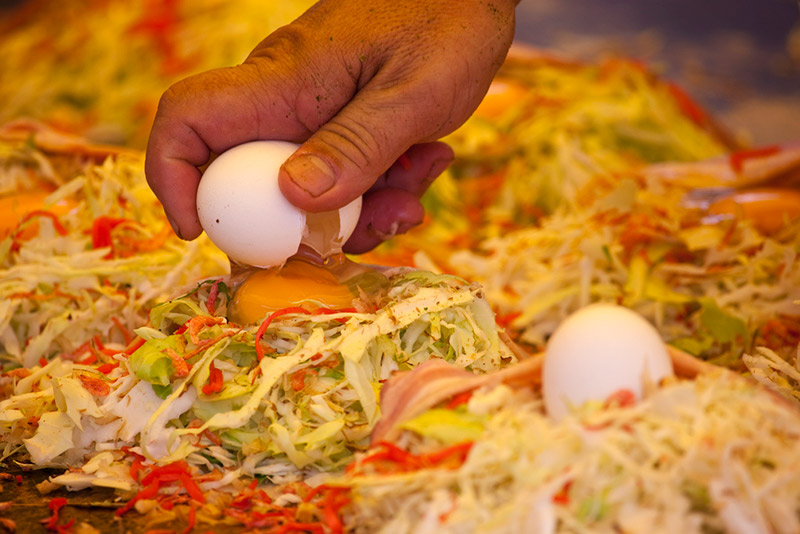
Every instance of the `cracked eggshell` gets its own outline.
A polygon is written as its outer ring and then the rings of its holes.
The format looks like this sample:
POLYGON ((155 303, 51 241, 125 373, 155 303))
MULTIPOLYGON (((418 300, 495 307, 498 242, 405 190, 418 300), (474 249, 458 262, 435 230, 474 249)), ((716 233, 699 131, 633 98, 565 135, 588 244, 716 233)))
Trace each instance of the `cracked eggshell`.
POLYGON ((255 141, 236 146, 223 153, 208 166, 201 179, 197 193, 197 210, 201 225, 213 243, 235 261, 259 267, 268 267, 280 265, 297 252, 301 243, 308 244, 324 257, 339 251, 352 233, 360 215, 361 196, 338 211, 309 214, 291 204, 281 193, 278 184, 279 168, 300 145, 281 141, 255 141))
POLYGON ((647 320, 637 313, 625 307, 608 304, 593 304, 579 310, 568 317, 561 323, 548 341, 543 366, 543 394, 546 411, 556 421, 563 419, 572 409, 577 408, 589 401, 605 402, 612 394, 624 389, 630 390, 637 400, 641 400, 646 382, 657 384, 665 377, 673 375, 672 363, 660 334, 647 320))

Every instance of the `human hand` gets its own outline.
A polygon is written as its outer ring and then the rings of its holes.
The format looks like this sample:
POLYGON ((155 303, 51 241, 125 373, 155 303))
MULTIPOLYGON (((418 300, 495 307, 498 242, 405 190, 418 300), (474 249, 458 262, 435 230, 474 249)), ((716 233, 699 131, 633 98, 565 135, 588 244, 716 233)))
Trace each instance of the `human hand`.
POLYGON ((174 84, 162 97, 148 144, 145 169, 148 182, 160 200, 177 235, 191 240, 203 232, 196 214, 196 190, 201 177, 200 169, 212 156, 244 142, 261 139, 284 140, 303 144, 280 169, 280 188, 288 200, 305 211, 315 212, 336 209, 364 193, 363 216, 344 250, 355 253, 368 251, 385 239, 421 223, 424 214, 418 198, 454 158, 450 147, 435 140, 453 131, 468 118, 486 92, 513 39, 515 0, 321 0, 294 22, 270 34, 252 52, 242 65, 205 72, 174 84))

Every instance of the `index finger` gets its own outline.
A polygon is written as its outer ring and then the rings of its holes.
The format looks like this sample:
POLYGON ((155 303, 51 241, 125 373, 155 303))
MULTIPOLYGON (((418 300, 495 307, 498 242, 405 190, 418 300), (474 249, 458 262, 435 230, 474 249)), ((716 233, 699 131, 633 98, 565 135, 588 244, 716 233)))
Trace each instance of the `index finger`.
POLYGON ((198 167, 208 161, 210 150, 200 135, 187 125, 157 117, 154 122, 146 153, 145 172, 148 184, 162 204, 166 215, 175 233, 182 239, 195 239, 202 231, 196 208, 196 192, 202 174, 198 167))
POLYGON ((199 167, 207 163, 211 153, 221 153, 234 146, 259 139, 273 139, 299 142, 311 134, 300 122, 285 98, 283 90, 268 91, 254 66, 246 63, 240 66, 206 72, 186 79, 172 86, 162 97, 148 143, 145 170, 148 183, 161 202, 169 220, 178 235, 184 239, 195 239, 202 231, 196 211, 196 192, 201 176, 199 167))

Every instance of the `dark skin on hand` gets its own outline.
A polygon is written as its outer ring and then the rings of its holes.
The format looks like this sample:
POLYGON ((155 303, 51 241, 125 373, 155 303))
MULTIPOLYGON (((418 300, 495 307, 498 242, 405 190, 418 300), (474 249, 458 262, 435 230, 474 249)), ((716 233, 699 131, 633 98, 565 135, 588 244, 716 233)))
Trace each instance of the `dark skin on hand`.
POLYGON ((214 156, 236 145, 253 140, 284 140, 303 144, 280 168, 279 185, 287 200, 310 213, 336 209, 364 194, 363 210, 357 228, 345 246, 346 253, 368 252, 381 242, 422 222, 424 212, 419 199, 431 183, 454 160, 451 148, 436 140, 454 131, 475 110, 504 59, 513 38, 515 0, 321 0, 292 23, 275 31, 262 41, 241 65, 201 73, 174 84, 162 96, 147 148, 145 168, 148 183, 161 202, 176 233, 185 240, 195 239, 202 231, 196 212, 196 193, 203 166, 214 156))

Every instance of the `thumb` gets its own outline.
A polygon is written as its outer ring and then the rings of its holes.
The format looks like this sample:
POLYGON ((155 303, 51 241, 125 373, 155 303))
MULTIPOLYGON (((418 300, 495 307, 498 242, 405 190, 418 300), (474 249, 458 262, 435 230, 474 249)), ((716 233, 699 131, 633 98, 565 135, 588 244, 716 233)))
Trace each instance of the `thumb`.
POLYGON ((421 140, 431 140, 438 137, 437 127, 425 127, 425 111, 408 104, 409 95, 400 95, 391 90, 373 91, 363 89, 360 93, 317 131, 284 163, 279 174, 281 191, 291 203, 307 211, 316 212, 340 208, 367 191, 411 145, 421 140))
MULTIPOLYGON (((402 19, 400 29, 357 41, 346 39, 342 52, 345 58, 360 50, 360 63, 347 71, 356 83, 354 95, 329 119, 313 111, 316 106, 326 103, 324 96, 312 102, 311 117, 325 121, 284 164, 279 173, 279 182, 282 193, 293 204, 307 211, 316 212, 339 208, 361 195, 412 145, 433 141, 453 131, 465 121, 480 102, 503 59, 513 36, 513 6, 509 4, 500 11, 489 1, 490 10, 479 16, 466 15, 460 2, 417 2, 410 0, 401 3, 387 2, 319 2, 324 7, 348 5, 375 6, 365 20, 380 16, 390 27, 398 22, 398 14, 402 19), (427 22, 413 25, 406 24, 406 7, 427 22)), ((485 9, 484 1, 474 2, 485 9)))

